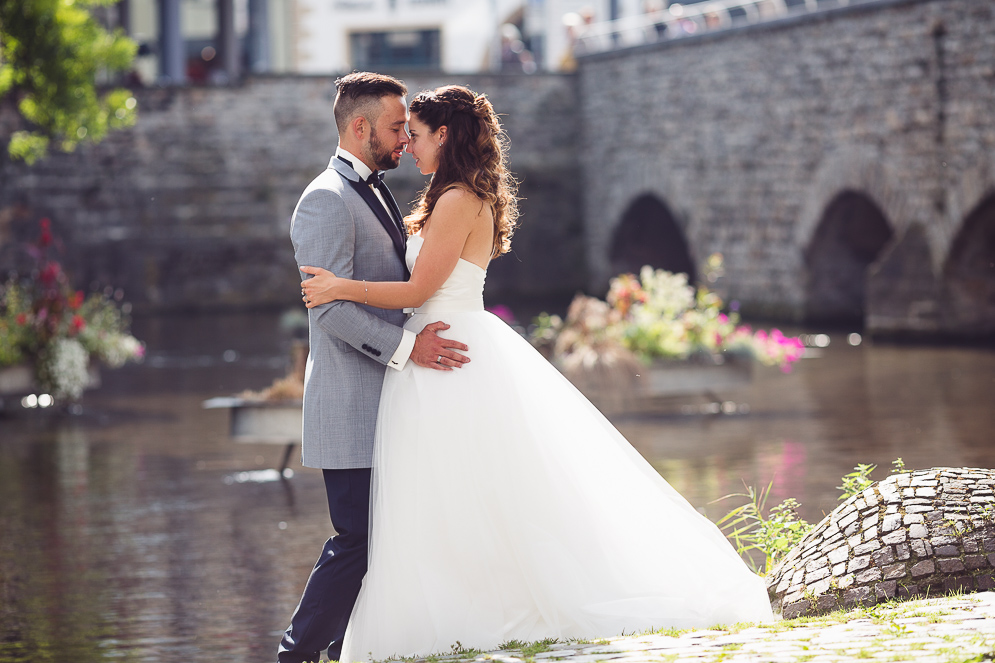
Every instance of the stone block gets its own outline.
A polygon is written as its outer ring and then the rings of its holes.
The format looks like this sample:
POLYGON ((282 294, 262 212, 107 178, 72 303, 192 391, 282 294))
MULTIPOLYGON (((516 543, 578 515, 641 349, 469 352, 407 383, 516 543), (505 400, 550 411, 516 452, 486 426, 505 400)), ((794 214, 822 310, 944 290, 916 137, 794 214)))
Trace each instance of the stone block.
POLYGON ((882 522, 881 531, 885 533, 890 532, 898 528, 902 523, 902 516, 898 513, 894 514, 885 515, 882 522))
POLYGON ((930 543, 934 546, 949 546, 957 544, 959 542, 959 538, 955 536, 944 536, 934 536, 929 539, 930 543))
POLYGON ((875 584, 875 595, 879 600, 890 599, 895 597, 897 589, 897 582, 894 580, 889 580, 875 584))
MULTIPOLYGON (((917 513, 926 514, 934 512, 934 507, 927 505, 921 505, 911 504, 905 507, 906 513, 917 513)), ((938 513, 938 517, 942 518, 942 514, 938 513)))
POLYGON ((876 540, 878 535, 878 531, 877 527, 872 527, 863 531, 863 538, 865 542, 871 542, 878 543, 876 540))
POLYGON ((946 557, 959 556, 961 553, 960 549, 955 546, 951 545, 943 545, 935 548, 936 555, 942 557, 946 557))
POLYGON ((872 597, 872 589, 869 587, 856 587, 846 591, 844 595, 844 606, 850 607, 867 602, 872 597))
POLYGON ((839 599, 835 592, 821 595, 816 599, 815 609, 821 613, 828 612, 838 607, 839 599))
POLYGON ((831 581, 827 578, 808 585, 808 594, 816 596, 821 596, 831 588, 831 581))
POLYGON ((827 556, 828 559, 831 564, 838 564, 848 559, 849 555, 849 549, 844 546, 835 549, 829 552, 827 556))
POLYGON ((911 569, 911 575, 915 578, 933 574, 935 571, 935 563, 931 560, 923 560, 913 565, 911 569))
POLYGON ((855 579, 852 573, 844 576, 839 580, 838 585, 840 589, 846 589, 854 584, 855 579))
POLYGON ((882 568, 883 576, 885 580, 891 580, 900 578, 906 575, 906 565, 902 563, 896 563, 882 568))
POLYGON ((923 523, 924 519, 922 514, 912 513, 914 514, 906 514, 903 519, 904 524, 908 525, 916 523, 923 523))
POLYGON ((804 591, 790 591, 782 600, 782 605, 787 605, 798 602, 804 600, 804 591))
POLYGON ((830 570, 827 566, 822 568, 806 573, 805 583, 809 585, 824 578, 830 577, 830 570))
POLYGON ((919 594, 919 585, 912 583, 904 583, 897 586, 896 595, 900 598, 909 598, 919 594))
POLYGON ((851 573, 867 568, 870 564, 870 555, 865 555, 851 559, 848 565, 848 571, 851 573))
POLYGON ((898 543, 895 547, 896 555, 897 559, 902 560, 906 560, 910 559, 911 555, 911 551, 908 543, 898 543))
POLYGON ((877 581, 882 579, 882 575, 881 570, 875 567, 872 567, 860 572, 855 575, 855 581, 859 584, 867 584, 871 582, 877 581))
POLYGON ((882 536, 881 540, 884 544, 889 545, 899 544, 902 542, 906 541, 907 535, 907 531, 904 529, 899 529, 882 536))
POLYGON ((995 575, 977 575, 975 578, 976 586, 979 591, 991 591, 995 590, 995 575))
MULTIPOLYGON (((846 572, 846 563, 844 562, 836 565, 832 567, 832 577, 838 577, 844 575, 846 572)), ((980 557, 983 565, 987 565, 987 561, 984 557, 980 557)))
POLYGON ((938 562, 939 570, 944 573, 954 573, 965 570, 965 564, 959 559, 940 559, 938 562))
POLYGON ((851 512, 839 520, 838 526, 841 530, 845 528, 856 521, 860 515, 855 512, 851 512))
POLYGON ((951 592, 969 592, 975 590, 975 581, 971 576, 963 575, 961 576, 945 578, 943 584, 943 591, 950 593, 951 592))
POLYGON ((892 563, 895 559, 893 551, 890 547, 878 551, 872 555, 873 563, 877 566, 881 567, 892 563))
POLYGON ((987 561, 984 555, 966 555, 963 560, 966 568, 970 570, 975 570, 983 568, 987 566, 987 561))
POLYGON ((871 553, 881 548, 881 542, 876 539, 873 539, 854 547, 853 552, 856 555, 862 555, 871 553))
POLYGON ((828 562, 826 558, 822 557, 818 557, 807 561, 805 566, 806 572, 810 573, 817 570, 827 566, 828 562))
POLYGON ((914 539, 922 539, 928 536, 928 532, 925 526, 921 524, 914 524, 909 527, 909 536, 914 539))
POLYGON ((783 606, 782 609, 782 619, 792 619, 804 615, 808 610, 811 604, 809 600, 799 600, 783 606))

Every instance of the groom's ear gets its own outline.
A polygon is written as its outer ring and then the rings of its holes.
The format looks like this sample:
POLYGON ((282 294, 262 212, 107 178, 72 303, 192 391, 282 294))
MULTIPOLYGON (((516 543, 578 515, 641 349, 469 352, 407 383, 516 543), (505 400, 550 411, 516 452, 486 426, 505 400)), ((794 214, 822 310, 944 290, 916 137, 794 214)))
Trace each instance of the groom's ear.
POLYGON ((358 115, 349 123, 349 129, 355 139, 362 141, 369 132, 369 124, 366 118, 362 115, 358 115))

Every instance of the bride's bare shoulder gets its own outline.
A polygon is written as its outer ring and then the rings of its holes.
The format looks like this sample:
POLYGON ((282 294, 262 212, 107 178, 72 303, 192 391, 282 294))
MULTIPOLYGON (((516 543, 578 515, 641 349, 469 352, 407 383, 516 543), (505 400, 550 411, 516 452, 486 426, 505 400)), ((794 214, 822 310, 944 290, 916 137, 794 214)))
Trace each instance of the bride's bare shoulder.
POLYGON ((442 212, 465 218, 489 217, 489 206, 472 192, 461 186, 453 186, 440 195, 435 207, 435 213, 442 212))

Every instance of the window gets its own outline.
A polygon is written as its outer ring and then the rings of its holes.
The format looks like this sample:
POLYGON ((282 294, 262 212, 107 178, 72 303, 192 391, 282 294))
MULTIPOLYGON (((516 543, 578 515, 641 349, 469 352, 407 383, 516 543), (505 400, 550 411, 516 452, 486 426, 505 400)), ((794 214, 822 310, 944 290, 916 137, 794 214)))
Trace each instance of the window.
POLYGON ((355 33, 350 36, 352 67, 361 70, 369 70, 385 67, 436 69, 440 68, 440 32, 437 28, 430 30, 355 33))

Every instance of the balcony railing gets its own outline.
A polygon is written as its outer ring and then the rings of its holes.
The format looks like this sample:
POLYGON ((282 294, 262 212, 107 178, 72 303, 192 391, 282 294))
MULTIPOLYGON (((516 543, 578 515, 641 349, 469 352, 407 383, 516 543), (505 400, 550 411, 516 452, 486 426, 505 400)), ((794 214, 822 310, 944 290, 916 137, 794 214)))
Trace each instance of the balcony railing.
POLYGON ((673 4, 667 9, 577 27, 576 54, 581 55, 596 53, 661 41, 673 40, 748 24, 758 23, 795 15, 817 12, 847 6, 872 3, 880 0, 716 0, 693 4, 673 4))

